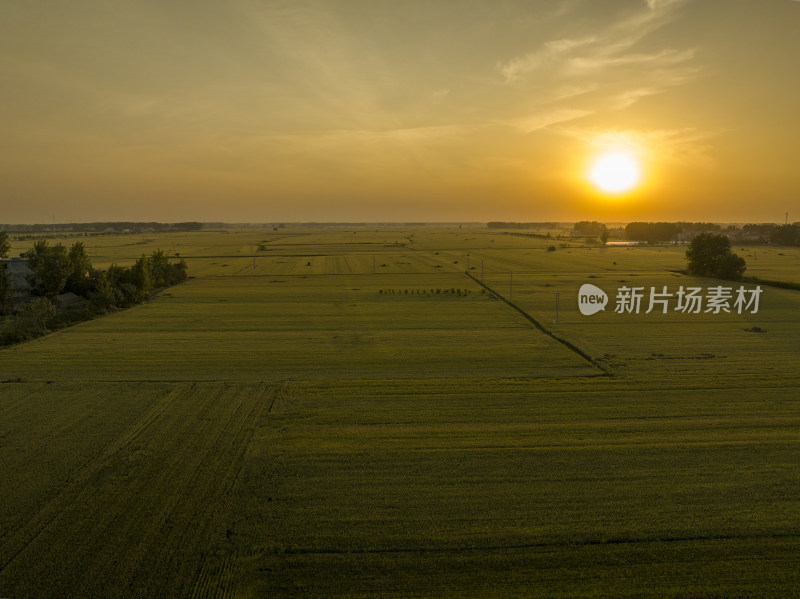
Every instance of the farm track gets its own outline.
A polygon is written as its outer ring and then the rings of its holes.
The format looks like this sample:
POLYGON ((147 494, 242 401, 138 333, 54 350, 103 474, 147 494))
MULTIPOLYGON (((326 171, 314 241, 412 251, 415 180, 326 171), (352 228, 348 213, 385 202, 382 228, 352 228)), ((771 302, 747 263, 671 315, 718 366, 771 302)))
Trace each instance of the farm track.
POLYGON ((227 509, 226 498, 242 466, 243 458, 261 414, 270 408, 279 388, 263 384, 176 384, 95 457, 82 466, 43 507, 0 540, 0 590, 13 597, 42 597, 69 594, 68 589, 80 589, 85 596, 112 597, 185 596, 192 586, 195 573, 200 571, 200 560, 212 536, 225 534, 217 529, 223 512, 227 509))
POLYGON ((539 323, 536 319, 513 302, 500 294, 478 279, 468 272, 465 272, 466 276, 499 298, 522 315, 527 320, 533 324, 538 330, 561 344, 568 349, 588 362, 597 369, 601 371, 602 375, 613 376, 612 372, 598 362, 585 352, 570 342, 558 336, 551 332, 539 323))

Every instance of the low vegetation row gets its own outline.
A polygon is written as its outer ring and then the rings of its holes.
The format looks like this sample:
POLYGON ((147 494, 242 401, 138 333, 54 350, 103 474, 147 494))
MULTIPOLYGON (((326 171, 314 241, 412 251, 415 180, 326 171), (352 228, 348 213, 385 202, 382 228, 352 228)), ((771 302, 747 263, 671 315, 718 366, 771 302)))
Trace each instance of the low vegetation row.
MULTIPOLYGON (((45 334, 49 328, 58 328, 112 311, 129 307, 147 300, 158 290, 187 280, 187 266, 185 261, 171 262, 161 249, 148 256, 143 254, 130 268, 114 265, 105 270, 93 268, 83 243, 77 241, 68 249, 62 244, 49 245, 46 240, 40 240, 28 251, 22 254, 30 271, 25 277, 28 285, 29 301, 14 301, 12 277, 6 268, 0 268, 0 314, 4 315, 3 326, 0 330, 0 344, 5 345, 27 340, 45 334)), ((5 233, 0 233, 0 257, 6 257, 9 245, 5 233)))
POLYGON ((421 295, 425 296, 430 295, 443 295, 466 296, 470 294, 472 290, 452 288, 446 289, 438 288, 436 289, 380 289, 378 294, 393 295, 421 295))

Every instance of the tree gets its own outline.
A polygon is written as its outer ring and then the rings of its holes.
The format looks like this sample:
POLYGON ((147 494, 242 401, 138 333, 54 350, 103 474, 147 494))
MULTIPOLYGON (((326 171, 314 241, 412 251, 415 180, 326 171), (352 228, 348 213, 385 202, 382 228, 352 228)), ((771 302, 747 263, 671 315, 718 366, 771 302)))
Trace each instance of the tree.
POLYGON ((160 249, 154 251, 150 257, 150 263, 152 272, 153 284, 154 288, 161 288, 173 285, 186 280, 186 262, 182 260, 175 264, 171 264, 165 253, 160 249))
POLYGON ((625 228, 626 237, 630 240, 645 241, 652 243, 658 243, 667 242, 673 239, 681 230, 678 224, 674 223, 660 222, 655 223, 643 222, 631 222, 625 228))
POLYGON ((154 288, 152 266, 149 258, 143 254, 130 269, 130 283, 136 287, 136 301, 141 302, 147 299, 154 288))
POLYGON ((718 271, 716 277, 719 278, 729 280, 737 280, 741 279, 746 268, 745 259, 731 252, 722 256, 719 262, 718 271))
POLYGON ((688 222, 683 221, 676 223, 682 231, 690 233, 695 233, 716 232, 721 231, 722 227, 718 224, 713 223, 695 222, 688 222))
POLYGON ((98 270, 93 270, 90 275, 91 289, 89 296, 92 305, 98 310, 104 311, 116 308, 123 300, 122 293, 116 289, 110 280, 107 272, 98 270))
POLYGON ((154 288, 167 287, 170 273, 170 266, 168 258, 164 252, 160 249, 154 251, 150 258, 150 263, 154 288))
POLYGON ((5 264, 0 264, 0 315, 7 312, 11 305, 11 278, 8 273, 5 264))
MULTIPOLYGON (((137 288, 132 282, 131 269, 127 269, 116 264, 112 264, 105 273, 105 277, 99 279, 98 285, 105 285, 106 281, 114 291, 113 295, 114 301, 109 307, 125 307, 137 303, 138 299, 138 293, 137 288)), ((104 289, 100 289, 101 294, 110 299, 111 295, 104 289)))
POLYGON ((62 292, 71 273, 70 257, 65 247, 60 243, 50 247, 45 239, 34 243, 34 248, 24 254, 28 261, 29 266, 33 272, 33 276, 29 276, 29 282, 36 294, 52 297, 62 292))
POLYGON ((5 231, 0 231, 0 258, 6 258, 10 249, 10 243, 8 239, 8 233, 5 231))
POLYGON ((185 259, 181 258, 177 263, 171 265, 172 271, 170 284, 172 285, 180 283, 186 281, 188 277, 187 273, 188 269, 188 266, 185 259))
POLYGON ((70 272, 65 286, 65 290, 70 291, 76 294, 87 298, 91 288, 91 283, 90 274, 92 270, 92 265, 83 243, 79 241, 73 244, 69 251, 70 272))
POLYGON ((686 252, 688 269, 691 274, 698 276, 711 277, 732 280, 737 280, 741 278, 746 268, 745 260, 732 252, 729 239, 723 235, 708 233, 703 233, 694 238, 686 252))
MULTIPOLYGON (((8 274, 7 269, 5 265, 0 265, 0 314, 4 314, 10 305, 11 297, 11 278, 8 274)), ((8 234, 4 231, 0 231, 0 258, 6 258, 10 249, 10 243, 8 240, 8 234)))
POLYGON ((47 324, 56 314, 56 310, 52 303, 44 297, 40 297, 24 305, 15 317, 17 331, 25 338, 41 335, 47 332, 47 324))
POLYGON ((607 230, 607 226, 596 221, 579 221, 574 224, 574 231, 579 234, 596 237, 601 237, 607 230))
POLYGON ((796 223, 778 226, 771 231, 770 236, 770 241, 774 244, 792 246, 800 245, 800 224, 796 223))

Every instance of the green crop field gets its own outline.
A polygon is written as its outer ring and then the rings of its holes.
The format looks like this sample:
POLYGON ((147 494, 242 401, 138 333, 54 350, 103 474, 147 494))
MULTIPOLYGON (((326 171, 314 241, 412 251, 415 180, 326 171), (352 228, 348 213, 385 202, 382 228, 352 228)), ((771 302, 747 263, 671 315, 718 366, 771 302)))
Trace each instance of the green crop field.
MULTIPOLYGON (((733 283, 685 276, 684 247, 602 247, 579 240, 533 238, 480 227, 395 227, 259 229, 82 237, 95 266, 126 265, 158 248, 187 260, 191 279, 142 304, 0 351, 0 597, 149 597, 232 598, 281 597, 800 597, 800 291, 763 285, 758 310, 686 313, 673 309, 679 287, 756 287, 756 282, 733 283), (589 282, 608 293, 607 309, 587 317, 578 310, 578 289, 589 282), (641 313, 617 313, 617 291, 624 286, 644 288, 641 313), (669 313, 647 312, 650 288, 671 293, 669 313)), ((800 283, 798 248, 734 247, 758 280, 800 283)), ((26 250, 33 242, 14 241, 12 255, 26 250)))

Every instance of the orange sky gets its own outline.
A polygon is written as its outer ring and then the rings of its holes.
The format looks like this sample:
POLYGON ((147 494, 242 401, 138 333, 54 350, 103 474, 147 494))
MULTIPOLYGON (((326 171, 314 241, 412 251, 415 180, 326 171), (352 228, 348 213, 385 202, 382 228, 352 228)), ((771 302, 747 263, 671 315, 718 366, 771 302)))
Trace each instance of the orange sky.
POLYGON ((201 2, 182 0, 48 2, 0 2, 0 223, 126 220, 268 222, 284 221, 689 220, 780 222, 800 219, 800 76, 800 1, 788 0, 619 0, 396 2, 322 0, 201 2), (641 187, 612 199, 592 190, 585 177, 592 158, 605 149, 623 147, 641 156, 644 174, 641 187))

